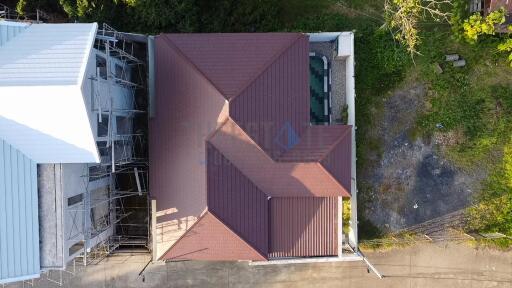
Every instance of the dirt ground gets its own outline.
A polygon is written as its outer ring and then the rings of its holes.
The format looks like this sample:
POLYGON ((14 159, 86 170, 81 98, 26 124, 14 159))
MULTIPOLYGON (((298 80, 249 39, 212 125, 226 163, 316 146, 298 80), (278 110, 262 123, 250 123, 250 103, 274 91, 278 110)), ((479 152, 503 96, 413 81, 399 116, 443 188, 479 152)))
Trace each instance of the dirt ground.
POLYGON ((382 151, 378 153, 374 151, 373 162, 366 171, 360 172, 359 182, 369 188, 360 193, 371 194, 364 197, 370 200, 365 216, 378 227, 385 231, 395 231, 436 218, 469 206, 472 193, 478 191, 480 181, 485 175, 470 174, 455 167, 445 159, 440 151, 439 141, 417 138, 414 134, 416 118, 419 112, 426 108, 425 99, 427 92, 424 86, 420 85, 397 91, 384 102, 384 110, 375 127, 374 137, 381 140, 382 151))
MULTIPOLYGON (((67 272, 63 276, 63 287, 85 288, 98 287, 266 287, 348 287, 352 288, 387 287, 399 288, 404 287, 448 288, 495 287, 512 288, 512 252, 501 252, 484 249, 475 249, 465 245, 450 243, 452 244, 423 244, 402 249, 397 249, 384 252, 367 252, 366 255, 384 277, 380 280, 374 273, 368 273, 364 262, 340 262, 305 264, 252 266, 245 262, 211 262, 187 261, 162 264, 149 264, 142 275, 138 276, 149 261, 149 254, 124 254, 110 257, 96 265, 78 268, 73 276, 67 272)), ((33 287, 59 287, 57 284, 49 282, 43 278, 34 282, 33 287)), ((23 287, 22 284, 5 286, 6 288, 23 287)), ((52 279, 58 279, 58 275, 54 273, 52 279)), ((32 287, 26 283, 25 287, 32 287)))

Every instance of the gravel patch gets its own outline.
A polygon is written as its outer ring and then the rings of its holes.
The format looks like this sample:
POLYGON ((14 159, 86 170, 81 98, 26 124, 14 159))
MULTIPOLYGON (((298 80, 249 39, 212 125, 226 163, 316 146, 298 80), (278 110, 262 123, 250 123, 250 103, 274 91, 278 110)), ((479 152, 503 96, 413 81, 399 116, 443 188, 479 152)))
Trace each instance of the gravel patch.
POLYGON ((447 214, 469 206, 472 193, 479 189, 479 183, 483 176, 463 171, 454 166, 441 155, 437 142, 420 139, 411 139, 409 131, 414 128, 417 114, 421 112, 424 107, 424 98, 427 90, 422 86, 417 86, 402 91, 398 91, 385 102, 384 113, 379 124, 376 133, 382 141, 383 154, 371 171, 365 171, 362 181, 370 185, 371 189, 364 193, 372 193, 367 198, 372 199, 365 217, 384 231, 397 231, 447 214))
POLYGON ((310 44, 310 51, 318 54, 322 56, 326 56, 331 66, 331 120, 336 123, 342 123, 341 118, 342 110, 346 103, 345 89, 346 79, 346 67, 345 69, 346 62, 344 58, 336 57, 336 46, 334 42, 314 42, 310 44))

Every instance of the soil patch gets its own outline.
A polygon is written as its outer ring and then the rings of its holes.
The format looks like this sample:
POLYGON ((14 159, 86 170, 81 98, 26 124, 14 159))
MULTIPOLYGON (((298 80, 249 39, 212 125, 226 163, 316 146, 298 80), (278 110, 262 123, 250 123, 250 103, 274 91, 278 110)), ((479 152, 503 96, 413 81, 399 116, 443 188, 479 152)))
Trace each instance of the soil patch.
POLYGON ((361 181, 370 188, 363 191, 372 195, 364 195, 366 199, 371 199, 365 216, 374 224, 384 231, 396 231, 439 217, 466 207, 470 204, 471 195, 479 189, 479 184, 483 176, 459 169, 444 158, 441 152, 442 142, 428 139, 415 138, 414 134, 417 115, 425 109, 426 88, 421 84, 413 87, 397 91, 384 102, 384 110, 374 129, 373 134, 381 140, 381 154, 369 167, 367 171, 363 171, 361 181))

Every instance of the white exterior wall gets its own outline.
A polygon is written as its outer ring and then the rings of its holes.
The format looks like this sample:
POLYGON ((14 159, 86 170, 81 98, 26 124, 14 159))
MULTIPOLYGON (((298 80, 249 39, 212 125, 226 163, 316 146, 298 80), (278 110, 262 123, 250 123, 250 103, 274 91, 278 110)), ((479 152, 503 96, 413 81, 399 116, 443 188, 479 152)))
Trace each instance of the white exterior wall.
MULTIPOLYGON (((352 143, 351 192, 351 221, 350 225, 351 229, 348 240, 351 247, 358 251, 358 237, 357 204, 356 165, 356 130, 355 105, 355 71, 354 48, 354 32, 323 32, 321 33, 309 33, 309 42, 316 42, 337 41, 337 57, 340 57, 346 60, 345 77, 346 75, 345 91, 346 103, 348 107, 348 119, 347 124, 352 126, 352 143)), ((340 230, 342 231, 342 217, 338 218, 340 230)), ((342 202, 340 198, 340 205, 342 208, 342 202)), ((342 245, 342 243, 338 243, 338 245, 342 245)))
POLYGON ((356 133, 355 102, 355 71, 354 48, 354 36, 353 32, 342 32, 338 38, 338 56, 342 57, 346 57, 346 101, 348 108, 348 125, 352 125, 352 155, 351 198, 351 222, 350 224, 351 230, 349 234, 349 243, 357 252, 358 248, 358 231, 357 208, 357 196, 356 173, 356 133))
POLYGON ((36 163, 8 143, 0 139, 0 284, 38 277, 40 272, 39 242, 37 179, 36 163))
MULTIPOLYGON (((0 46, 0 108, 0 136, 36 162, 41 163, 77 163, 100 162, 81 90, 81 86, 84 80, 86 67, 89 60, 98 24, 91 24, 31 24, 24 31, 0 46)), ((10 30, 10 22, 0 21, 0 26, 10 30)))

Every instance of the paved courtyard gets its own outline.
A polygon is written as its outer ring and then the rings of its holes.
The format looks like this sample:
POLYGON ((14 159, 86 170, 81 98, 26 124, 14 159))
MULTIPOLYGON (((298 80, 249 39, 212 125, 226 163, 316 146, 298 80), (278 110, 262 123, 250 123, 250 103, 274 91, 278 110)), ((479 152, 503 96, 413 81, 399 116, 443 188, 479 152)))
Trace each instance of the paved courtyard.
MULTIPOLYGON (((144 254, 122 255, 110 257, 99 264, 79 269, 75 275, 64 273, 64 282, 62 287, 209 287, 391 287, 429 287, 442 288, 501 287, 512 288, 512 252, 501 252, 484 249, 475 249, 465 245, 452 244, 423 244, 407 248, 383 252, 366 253, 371 262, 386 276, 383 280, 379 279, 373 274, 369 274, 365 265, 361 262, 342 262, 286 265, 266 265, 256 266, 245 263, 211 262, 183 262, 149 265, 141 277, 139 273, 148 262, 149 256, 144 254)), ((43 278, 34 282, 34 287, 59 287, 43 278)), ((22 285, 11 285, 5 287, 22 287, 22 285)), ((56 279, 58 274, 51 275, 56 279)))

